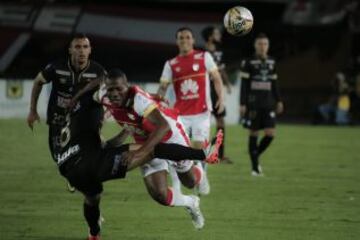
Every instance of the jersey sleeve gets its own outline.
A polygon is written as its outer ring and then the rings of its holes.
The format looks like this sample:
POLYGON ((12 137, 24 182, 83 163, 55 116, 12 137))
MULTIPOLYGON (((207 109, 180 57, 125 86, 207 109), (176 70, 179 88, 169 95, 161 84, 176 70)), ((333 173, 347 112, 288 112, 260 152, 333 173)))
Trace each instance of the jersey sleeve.
POLYGON ((250 73, 248 61, 244 59, 245 60, 242 60, 240 68, 240 78, 243 79, 248 79, 250 77, 250 73))
POLYGON ((165 65, 164 66, 160 80, 160 83, 170 83, 172 79, 172 71, 169 61, 166 61, 165 65))
POLYGON ((205 52, 204 57, 205 61, 205 65, 207 72, 211 72, 218 69, 218 68, 213 58, 209 52, 205 52))
POLYGON ((44 78, 46 84, 47 83, 48 83, 52 81, 55 77, 55 69, 53 64, 48 64, 40 73, 43 78, 44 78))
POLYGON ((151 99, 145 95, 141 94, 142 93, 137 93, 134 98, 134 110, 138 115, 143 117, 146 118, 153 110, 157 108, 157 104, 151 99))

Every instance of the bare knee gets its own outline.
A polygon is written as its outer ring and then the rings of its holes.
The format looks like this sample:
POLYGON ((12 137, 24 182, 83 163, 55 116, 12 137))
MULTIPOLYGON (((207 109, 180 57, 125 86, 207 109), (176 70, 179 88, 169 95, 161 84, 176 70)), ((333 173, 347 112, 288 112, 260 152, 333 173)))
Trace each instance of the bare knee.
POLYGON ((187 188, 192 189, 194 188, 196 184, 196 180, 194 175, 193 173, 193 169, 191 168, 190 170, 184 173, 178 173, 178 176, 183 186, 185 186, 187 188))

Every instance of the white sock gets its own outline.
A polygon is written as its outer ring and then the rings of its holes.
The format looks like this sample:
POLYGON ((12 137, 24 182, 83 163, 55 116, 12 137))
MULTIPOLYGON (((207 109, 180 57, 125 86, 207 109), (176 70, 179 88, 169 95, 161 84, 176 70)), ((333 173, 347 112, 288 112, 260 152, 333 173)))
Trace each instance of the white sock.
MULTIPOLYGON (((193 205, 194 199, 191 197, 187 195, 185 195, 181 193, 177 193, 173 192, 172 199, 170 206, 175 206, 192 207, 193 205)), ((169 189, 170 191, 172 190, 170 189, 169 189)))
POLYGON ((172 187, 173 192, 177 194, 182 194, 181 187, 181 183, 179 179, 176 171, 174 167, 169 164, 169 172, 171 177, 172 187))

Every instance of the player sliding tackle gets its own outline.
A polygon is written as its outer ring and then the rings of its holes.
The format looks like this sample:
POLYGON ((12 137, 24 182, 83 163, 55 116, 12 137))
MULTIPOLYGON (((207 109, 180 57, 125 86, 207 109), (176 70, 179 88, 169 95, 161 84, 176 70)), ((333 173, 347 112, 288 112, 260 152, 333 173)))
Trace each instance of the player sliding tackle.
POLYGON ((91 48, 89 39, 83 35, 72 37, 69 47, 69 60, 60 61, 49 65, 39 73, 34 82, 28 119, 29 128, 33 128, 34 122, 39 119, 37 112, 37 101, 42 89, 42 85, 52 81, 52 89, 48 105, 47 120, 49 127, 49 146, 52 157, 58 166, 60 174, 66 178, 72 186, 84 194, 84 216, 89 227, 89 240, 100 240, 100 227, 99 223, 100 213, 100 201, 103 188, 102 183, 107 180, 125 178, 126 172, 146 163, 154 158, 167 159, 179 161, 186 159, 196 159, 214 162, 217 158, 218 147, 221 142, 221 133, 217 145, 209 151, 197 150, 174 144, 159 144, 144 148, 140 146, 128 145, 115 146, 110 143, 104 148, 100 137, 100 132, 103 116, 102 106, 94 101, 92 97, 95 91, 99 90, 99 80, 105 76, 104 71, 99 64, 89 60, 91 48), (137 151, 124 157, 123 153, 127 153, 131 150, 137 151))
MULTIPOLYGON (((184 146, 190 146, 190 141, 185 132, 183 125, 179 122, 176 110, 168 108, 164 103, 160 101, 158 96, 151 95, 137 86, 129 86, 125 74, 120 70, 114 69, 110 71, 106 80, 106 91, 101 91, 97 97, 98 101, 105 105, 119 124, 123 127, 123 131, 108 142, 116 146, 121 144, 129 135, 133 136, 135 142, 142 145, 139 149, 128 154, 126 159, 133 161, 143 158, 151 152, 155 145, 161 142, 166 143, 178 144, 184 146)), ((169 206, 177 206, 186 207, 192 218, 195 228, 199 229, 204 226, 204 219, 200 211, 199 205, 200 199, 194 195, 187 196, 168 187, 167 183, 168 167, 168 163, 158 158, 154 158, 149 162, 141 167, 142 172, 147 189, 152 198, 162 205, 169 206)), ((193 164, 193 161, 185 160, 173 164, 179 178, 183 185, 188 188, 192 189, 198 185, 204 184, 204 174, 201 168, 193 164)), ((182 155, 182 152, 174 152, 174 158, 182 155)), ((211 162, 218 160, 216 155, 207 161, 211 162)), ((197 158, 203 158, 202 155, 197 158)))

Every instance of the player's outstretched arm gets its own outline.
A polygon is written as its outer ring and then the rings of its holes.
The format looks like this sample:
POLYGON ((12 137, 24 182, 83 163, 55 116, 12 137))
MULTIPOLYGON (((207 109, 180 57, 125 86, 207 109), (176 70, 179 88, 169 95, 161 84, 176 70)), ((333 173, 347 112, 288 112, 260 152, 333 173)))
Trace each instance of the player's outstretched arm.
POLYGON ((40 122, 40 118, 38 113, 37 111, 37 107, 38 99, 41 93, 43 85, 46 81, 43 76, 42 73, 39 73, 34 80, 33 86, 31 94, 30 109, 27 119, 28 126, 32 129, 36 120, 40 122))
POLYGON ((216 69, 210 72, 210 74, 211 78, 214 83, 214 87, 217 95, 218 96, 218 100, 216 103, 215 107, 218 108, 218 113, 219 113, 223 112, 224 108, 224 104, 223 89, 223 84, 221 76, 218 70, 216 69))
POLYGON ((92 81, 91 81, 84 87, 78 91, 76 95, 73 97, 69 103, 68 107, 70 108, 74 107, 76 103, 79 99, 82 96, 86 93, 94 89, 100 85, 101 81, 101 79, 99 78, 92 81))

